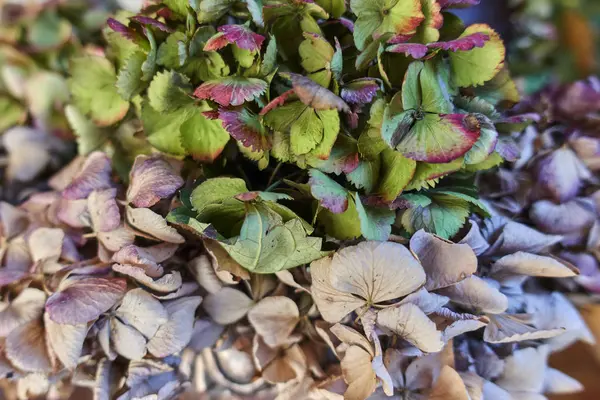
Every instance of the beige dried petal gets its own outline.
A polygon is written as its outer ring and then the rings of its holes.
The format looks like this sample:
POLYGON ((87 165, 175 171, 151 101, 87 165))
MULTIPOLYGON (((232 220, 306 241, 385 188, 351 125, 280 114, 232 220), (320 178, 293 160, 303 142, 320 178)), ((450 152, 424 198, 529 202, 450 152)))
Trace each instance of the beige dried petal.
POLYGON ((558 278, 571 277, 578 275, 579 271, 571 265, 549 256, 542 256, 525 252, 516 252, 516 253, 505 256, 496 261, 492 267, 490 276, 505 285, 511 286, 520 284, 527 276, 544 277, 554 277, 558 278))
POLYGON ((12 330, 30 321, 35 320, 42 316, 44 305, 46 300, 46 296, 44 292, 40 290, 32 288, 26 288, 0 312, 0 337, 5 337, 9 335, 12 330))
POLYGON ((443 348, 444 344, 442 340, 441 332, 437 330, 436 325, 416 306, 410 303, 394 307, 389 307, 379 311, 377 317, 377 325, 385 331, 398 335, 412 344, 424 352, 438 352, 443 348))
POLYGON ((128 223, 134 228, 155 238, 170 243, 184 243, 185 239, 178 233, 176 229, 168 225, 166 221, 163 217, 151 210, 146 208, 133 208, 128 206, 126 209, 128 223))
POLYGON ((35 262, 46 260, 58 260, 62 252, 62 248, 65 235, 63 229, 53 228, 38 228, 30 234, 28 241, 29 246, 32 257, 35 262))
POLYGON ((234 348, 216 351, 215 355, 218 361, 222 371, 230 380, 241 383, 249 383, 255 375, 255 369, 251 355, 246 352, 238 350, 234 348))
POLYGON ((44 316, 44 323, 47 337, 50 347, 57 357, 66 368, 72 370, 77 366, 79 358, 81 354, 83 343, 87 335, 88 329, 87 324, 70 325, 64 324, 59 324, 52 321, 46 313, 44 316))
POLYGON ((101 348, 108 359, 112 361, 116 359, 117 355, 112 346, 110 342, 110 320, 106 319, 100 323, 97 337, 101 348))
POLYGON ((419 263, 405 246, 391 242, 363 242, 355 246, 347 247, 334 254, 331 267, 330 277, 332 286, 340 291, 354 294, 364 299, 367 304, 374 304, 406 296, 416 290, 425 283, 425 273, 419 263))
POLYGON ((11 239, 25 230, 29 222, 28 215, 26 212, 10 204, 0 200, 0 236, 7 240, 11 239))
POLYGON ((478 330, 486 326, 487 324, 486 320, 482 319, 469 319, 465 320, 458 320, 453 322, 443 330, 442 337, 443 341, 447 343, 452 339, 464 333, 478 330))
POLYGON ((146 354, 146 340, 142 334, 134 328, 121 322, 116 318, 111 318, 110 323, 110 328, 111 342, 114 349, 119 355, 131 360, 141 360, 146 354))
POLYGON ((440 295, 436 293, 432 293, 428 292, 425 288, 422 288, 417 291, 407 296, 398 303, 399 305, 409 303, 413 304, 419 307, 424 313, 428 315, 435 312, 439 310, 451 300, 448 297, 440 295))
POLYGON ((231 288, 226 287, 216 293, 207 295, 203 303, 203 307, 214 321, 222 325, 226 325, 231 324, 239 320, 245 316, 254 304, 253 300, 241 291, 231 288))
POLYGON ((93 400, 111 400, 112 364, 108 359, 101 359, 98 363, 95 379, 95 384, 93 390, 93 400))
POLYGON ((136 329, 147 338, 153 337, 160 326, 168 320, 168 313, 161 303, 145 290, 139 288, 128 291, 122 300, 120 305, 115 314, 120 320, 136 329))
POLYGON ((209 293, 214 294, 221 290, 225 284, 218 276, 208 255, 203 254, 193 259, 188 263, 189 267, 194 274, 198 283, 209 293))
POLYGON ((306 372, 306 359, 299 345, 294 344, 277 357, 270 362, 262 372, 262 375, 265 380, 272 383, 287 382, 293 379, 302 379, 302 378, 306 372))
POLYGON ((428 400, 470 400, 467 390, 459 374, 452 368, 448 366, 444 366, 441 371, 439 376, 436 381, 429 394, 428 400))
POLYGON ((224 249, 218 241, 210 239, 205 239, 204 244, 209 253, 214 260, 216 260, 215 270, 220 279, 230 284, 237 283, 237 279, 233 279, 236 277, 240 279, 249 280, 250 276, 249 272, 230 256, 228 252, 224 249))
POLYGON ((279 296, 271 296, 263 299, 248 312, 248 319, 256 331, 263 339, 268 346, 275 347, 283 343, 293 331, 299 320, 300 315, 297 305, 290 298, 279 296))
POLYGON ((112 256, 112 260, 117 263, 123 265, 131 265, 144 269, 145 274, 153 278, 160 278, 164 273, 164 271, 152 254, 145 249, 134 245, 129 245, 122 248, 112 256))
POLYGON ((102 245, 107 249, 112 252, 116 252, 125 246, 133 244, 135 239, 135 236, 134 232, 125 226, 120 226, 120 227, 110 232, 101 232, 97 233, 97 238, 102 245))
POLYGON ((120 211, 116 201, 116 189, 112 188, 111 189, 97 190, 92 191, 88 198, 88 208, 93 229, 96 232, 109 232, 118 228, 121 221, 120 211))
POLYGON ((477 257, 469 245, 465 244, 456 244, 424 231, 420 230, 413 235, 410 241, 410 248, 418 257, 427 276, 426 289, 431 291, 453 285, 465 279, 475 273, 477 269, 477 257))
POLYGON ((181 287, 182 283, 181 274, 177 271, 173 271, 164 275, 156 280, 146 274, 145 270, 141 267, 129 265, 114 264, 112 268, 115 271, 131 277, 145 286, 158 292, 165 293, 173 292, 181 287))
POLYGON ((490 321, 484 331, 484 341, 491 343, 505 343, 528 340, 545 339, 559 335, 565 332, 565 328, 549 329, 539 329, 535 328, 529 324, 532 316, 520 314, 500 314, 492 315, 488 315, 490 321))
POLYGON ((560 242, 563 237, 556 235, 548 235, 540 232, 526 225, 511 221, 504 217, 495 216, 490 219, 486 220, 481 232, 491 245, 485 254, 492 254, 497 256, 501 256, 514 253, 520 251, 536 253, 542 252, 553 245, 560 242))
POLYGON ((218 324, 207 318, 202 318, 195 321, 191 340, 187 347, 196 351, 200 351, 205 348, 209 348, 215 345, 224 330, 224 326, 218 324))
POLYGON ((372 356, 375 357, 375 351, 369 340, 353 328, 338 323, 332 326, 330 330, 340 341, 350 346, 357 346, 362 347, 366 351, 372 356))
POLYGON ((289 286, 298 289, 307 293, 310 294, 310 292, 308 289, 301 285, 296 282, 292 273, 288 270, 283 270, 275 273, 275 274, 280 281, 289 286))
POLYGON ((504 312, 508 307, 508 298, 498 290, 490 285, 484 280, 474 275, 456 284, 439 290, 438 293, 448 297, 454 302, 477 312, 498 314, 504 312))
POLYGON ((584 386, 580 382, 560 371, 556 369, 548 367, 544 378, 544 387, 543 392, 546 394, 550 394, 554 395, 578 393, 584 391, 584 386))
POLYGON ((466 235, 457 243, 462 244, 467 244, 473 249, 474 253, 478 256, 486 252, 489 247, 489 244, 482 234, 478 224, 474 220, 469 220, 470 228, 466 235))
POLYGON ((347 350, 341 363, 344 379, 349 386, 344 394, 344 400, 363 400, 369 397, 375 390, 377 386, 377 380, 376 375, 372 368, 372 356, 360 346, 350 346, 347 350))
POLYGON ((203 298, 199 296, 192 296, 166 302, 164 305, 169 317, 168 321, 161 325, 155 335, 148 341, 148 351, 156 357, 161 358, 174 354, 180 351, 190 342, 195 318, 195 312, 203 298))
POLYGON ((516 350, 509 356, 505 360, 505 367, 501 376, 497 379, 495 383, 502 388, 511 392, 516 392, 520 391, 534 393, 541 393, 544 386, 544 381, 546 372, 549 350, 547 346, 543 345, 536 348, 532 347, 516 350))
POLYGON ((48 372, 52 370, 52 364, 48 351, 44 328, 41 319, 36 319, 25 324, 15 329, 13 329, 6 339, 5 344, 5 353, 10 362, 17 368, 23 371, 30 372, 48 372))

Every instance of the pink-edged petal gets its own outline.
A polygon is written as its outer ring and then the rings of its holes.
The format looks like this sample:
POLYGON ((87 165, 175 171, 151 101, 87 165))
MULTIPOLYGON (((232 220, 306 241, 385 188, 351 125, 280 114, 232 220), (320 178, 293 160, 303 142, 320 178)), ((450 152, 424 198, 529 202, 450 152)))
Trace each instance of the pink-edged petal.
POLYGON ((254 113, 242 107, 227 109, 221 108, 219 111, 219 118, 222 122, 223 127, 234 139, 239 141, 246 147, 250 147, 255 151, 270 149, 270 144, 265 133, 262 123, 254 113))
POLYGON ((360 104, 358 105, 370 104, 373 100, 380 88, 380 84, 376 79, 368 78, 362 78, 349 82, 348 84, 344 85, 341 91, 341 98, 350 104, 360 104))
POLYGON ((238 106, 247 101, 252 101, 264 93, 267 87, 267 83, 261 79, 253 78, 246 78, 238 76, 232 76, 230 77, 208 81, 199 86, 194 93, 195 97, 205 100, 209 99, 214 101, 223 106, 238 106))
POLYGON ((441 42, 431 43, 427 45, 427 47, 437 49, 441 49, 447 51, 468 51, 474 48, 479 48, 484 46, 486 42, 492 38, 490 36, 484 33, 480 32, 475 32, 475 33, 453 40, 445 42, 441 42))
POLYGON ((422 44, 416 43, 399 43, 386 48, 386 52, 397 53, 402 53, 415 59, 419 59, 424 58, 428 51, 428 46, 422 44))
POLYGON ((251 51, 259 51, 265 39, 265 37, 254 32, 244 25, 223 25, 218 28, 219 33, 208 40, 204 48, 204 51, 212 51, 217 50, 223 47, 227 44, 234 44, 239 48, 251 51))
POLYGON ((412 35, 404 35, 400 34, 395 36, 394 36, 390 39, 389 39, 387 43, 390 44, 400 44, 408 42, 412 37, 412 35))
POLYGON ((583 185, 583 181, 590 178, 591 174, 582 162, 573 151, 565 147, 562 147, 539 159, 535 166, 534 172, 537 179, 537 186, 543 194, 558 202, 563 203, 575 197, 583 185))
POLYGON ((345 212, 348 207, 348 193, 346 189, 323 173, 318 170, 313 169, 309 171, 310 177, 308 184, 310 186, 312 195, 320 201, 321 206, 329 210, 336 215, 345 212))
POLYGON ((295 73, 289 73, 287 74, 291 79, 294 91, 300 100, 305 104, 316 110, 327 110, 336 109, 347 113, 351 112, 350 107, 339 97, 332 92, 318 84, 309 78, 295 73))
POLYGON ((481 0, 437 0, 437 2, 440 6, 442 9, 451 8, 461 8, 474 6, 479 4, 481 0))
POLYGON ((285 104, 286 100, 290 97, 295 94, 294 90, 290 89, 279 96, 272 100, 263 108, 259 114, 260 115, 262 116, 266 114, 270 111, 285 104))
POLYGON ((79 324, 94 320, 112 307, 122 298, 126 291, 127 283, 125 279, 117 278, 108 278, 93 277, 87 278, 74 279, 62 283, 59 291, 54 293, 46 302, 46 311, 54 322, 66 324, 79 324))
POLYGON ((172 164, 160 156, 149 156, 141 155, 136 158, 130 174, 130 184, 127 193, 127 201, 133 204, 137 207, 142 207, 146 208, 151 207, 161 200, 172 196, 184 183, 182 178, 172 164))
POLYGON ((68 186, 62 192, 63 197, 70 200, 86 199, 93 190, 107 189, 111 187, 111 165, 110 160, 106 154, 102 152, 94 152, 88 156, 79 172, 68 186))
POLYGON ((130 40, 135 40, 136 38, 134 31, 125 25, 118 21, 113 18, 108 18, 107 23, 108 27, 115 32, 130 40))
POLYGON ((130 20, 134 21, 142 25, 149 25, 154 27, 164 32, 170 33, 174 32, 174 30, 163 23, 155 19, 146 16, 140 15, 136 15, 138 16, 131 17, 130 20))
POLYGON ((116 200, 116 189, 112 189, 96 190, 91 193, 88 198, 88 207, 94 231, 99 232, 109 232, 118 228, 120 224, 121 220, 119 209, 116 200))

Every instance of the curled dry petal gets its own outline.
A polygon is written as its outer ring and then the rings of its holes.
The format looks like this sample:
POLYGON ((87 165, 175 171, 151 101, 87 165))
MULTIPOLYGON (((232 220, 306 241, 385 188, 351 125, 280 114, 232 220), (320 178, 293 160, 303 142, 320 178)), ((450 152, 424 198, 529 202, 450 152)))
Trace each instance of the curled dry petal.
POLYGON ((540 229, 545 232, 553 234, 568 234, 581 231, 584 231, 592 226, 596 218, 595 210, 587 205, 582 201, 575 199, 562 204, 556 204, 547 200, 542 200, 535 203, 530 208, 529 215, 533 223, 540 229))
POLYGON ((544 339, 554 337, 565 332, 565 328, 543 330, 535 328, 530 325, 531 320, 530 316, 526 315, 516 314, 512 315, 508 314, 498 314, 496 315, 488 315, 490 321, 484 331, 484 341, 491 343, 506 343, 529 340, 544 339))
POLYGON ((115 314, 120 320, 136 329, 148 339, 154 336, 160 325, 164 324, 168 319, 168 314, 162 304, 150 294, 141 288, 129 290, 122 300, 120 305, 115 314))
POLYGON ((277 296, 271 296, 263 299, 248 312, 248 319, 256 331, 262 338, 266 344, 272 347, 276 347, 285 342, 293 331, 300 318, 299 310, 294 301, 287 297, 277 296))
POLYGON ((410 241, 410 248, 418 257, 427 276, 427 280, 425 284, 425 288, 430 291, 449 286, 461 281, 472 275, 477 269, 477 259, 474 252, 468 244, 455 244, 427 232, 420 230, 414 234, 410 241))
POLYGON ((125 280, 120 278, 111 278, 89 277, 90 278, 71 279, 62 283, 58 291, 48 298, 45 308, 51 319, 55 322, 65 324, 79 324, 86 323, 95 319, 103 313, 108 310, 120 300, 125 293, 127 284, 125 280))
POLYGON ((44 292, 40 290, 32 288, 26 288, 3 309, 0 313, 0 337, 6 337, 14 329, 26 323, 37 319, 42 316, 44 305, 46 300, 46 296, 44 292))
POLYGON ((154 279, 146 274, 145 268, 136 266, 116 264, 112 267, 114 271, 129 276, 150 289, 158 292, 165 293, 173 292, 182 286, 182 280, 180 272, 176 270, 168 273, 157 279, 154 279))
POLYGON ((349 385, 344 395, 344 399, 351 400, 359 400, 366 399, 376 389, 377 383, 377 378, 375 373, 372 368, 372 355, 359 346, 350 346, 346 352, 341 362, 341 366, 345 381, 349 385))
POLYGON ((126 194, 127 201, 138 207, 146 208, 151 207, 162 199, 171 197, 184 183, 183 179, 179 175, 171 163, 159 156, 147 156, 141 155, 136 157, 135 161, 130 173, 130 183, 126 194))
POLYGON ((109 232, 118 228, 120 224, 121 220, 119 209, 116 200, 116 189, 112 189, 96 190, 91 193, 88 198, 88 207, 93 227, 96 232, 109 232))
POLYGON ((127 209, 127 220, 132 227, 144 233, 146 233, 160 240, 170 243, 184 243, 185 239, 178 233, 176 229, 168 225, 166 221, 162 216, 147 208, 132 208, 128 206, 127 209))
POLYGON ((421 350, 425 352, 438 352, 443 348, 444 344, 442 337, 441 332, 437 330, 435 323, 429 319, 421 309, 415 305, 409 303, 398 306, 388 307, 378 312, 377 317, 377 325, 385 331, 399 336, 414 345, 421 350))
POLYGON ((0 200, 0 236, 8 240, 19 234, 27 227, 28 222, 28 214, 24 211, 10 204, 0 200))
POLYGON ((468 244, 473 250, 476 255, 479 256, 485 253, 490 246, 483 236, 477 223, 473 220, 469 220, 470 228, 468 232, 458 243, 461 244, 468 244))
POLYGON ((540 253, 562 240, 562 236, 544 234, 523 224, 510 221, 502 217, 494 217, 485 221, 482 231, 483 235, 491 245, 485 255, 491 255, 500 256, 514 253, 520 251, 535 253, 540 253))
POLYGON ((559 203, 563 203, 576 197, 583 184, 583 181, 591 178, 591 173, 573 151, 565 147, 554 151, 538 160, 535 167, 536 182, 542 192, 559 203))
POLYGON ((119 355, 131 360, 141 360, 146 354, 146 346, 147 342, 143 335, 134 328, 122 322, 116 318, 110 318, 110 330, 111 342, 114 349, 119 355))
POLYGON ((87 198, 92 191, 96 190, 107 189, 111 187, 111 165, 110 160, 106 154, 102 152, 93 152, 86 159, 77 175, 73 179, 71 183, 63 190, 62 194, 66 199, 73 200, 87 198))
POLYGON ((149 248, 143 248, 133 245, 128 245, 117 251, 112 257, 113 261, 119 264, 137 266, 143 269, 147 275, 153 278, 160 278, 164 273, 163 268, 158 264, 156 259, 149 248))
POLYGON ((302 102, 316 110, 328 110, 335 109, 349 113, 351 108, 339 97, 332 92, 316 83, 309 78, 298 74, 289 73, 295 93, 302 102))
POLYGON ((88 327, 86 323, 74 325, 64 324, 59 324, 52 321, 46 313, 44 316, 44 325, 49 345, 53 352, 65 367, 72 370, 77 366, 82 349, 84 341, 87 335, 88 327))
POLYGON ((471 400, 463 381, 458 373, 452 368, 446 365, 442 367, 441 371, 429 393, 428 399, 433 400, 471 400))
POLYGON ((363 242, 358 245, 344 248, 338 252, 331 258, 324 258, 311 264, 311 272, 313 283, 311 292, 316 303, 325 320, 329 322, 337 322, 350 312, 364 305, 371 305, 406 296, 424 284, 425 274, 422 267, 407 249, 402 245, 390 242, 383 243, 377 242, 363 242))
POLYGON ((56 228, 39 228, 30 234, 28 242, 30 251, 33 261, 58 260, 62 252, 63 242, 65 238, 65 235, 63 230, 56 228))
POLYGON ((214 321, 222 325, 227 325, 235 322, 244 317, 254 304, 252 300, 241 291, 231 288, 225 287, 216 293, 208 295, 203 302, 203 307, 214 321))
POLYGON ((5 354, 9 361, 17 368, 23 371, 30 372, 50 372, 52 368, 51 361, 46 342, 45 332, 40 317, 27 323, 13 330, 6 339, 5 344, 5 354))
POLYGON ((439 293, 450 298, 451 301, 477 311, 481 312, 497 314, 504 312, 508 307, 508 298, 498 290, 489 284, 483 279, 473 275, 468 278, 454 285, 441 289, 439 293))
POLYGON ((198 296, 192 296, 166 302, 164 305, 169 317, 168 321, 161 325, 155 335, 148 341, 148 351, 156 357, 166 357, 182 350, 189 342, 191 338, 195 317, 195 311, 203 299, 198 296))
POLYGON ((496 384, 504 389, 512 392, 541 393, 543 388, 549 350, 547 346, 543 345, 536 348, 531 347, 514 351, 512 355, 508 356, 505 360, 505 367, 501 376, 497 379, 496 384))
POLYGON ((491 270, 491 277, 506 285, 520 284, 527 276, 548 277, 554 277, 558 278, 571 277, 578 275, 579 271, 572 265, 549 256, 541 256, 534 254, 523 252, 519 252, 503 257, 494 263, 491 270))

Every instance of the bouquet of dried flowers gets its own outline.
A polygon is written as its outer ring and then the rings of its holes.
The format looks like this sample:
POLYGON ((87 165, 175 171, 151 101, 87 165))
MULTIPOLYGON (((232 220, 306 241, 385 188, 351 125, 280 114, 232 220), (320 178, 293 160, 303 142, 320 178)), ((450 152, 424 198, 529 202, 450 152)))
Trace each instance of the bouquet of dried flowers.
MULTIPOLYGON (((0 371, 6 398, 68 398, 76 388, 90 388, 97 399, 177 398, 358 399, 389 397, 423 399, 511 398, 581 390, 579 383, 546 365, 548 354, 577 340, 594 340, 576 310, 560 293, 544 290, 535 278, 572 278, 579 273, 570 263, 545 255, 558 238, 507 219, 490 216, 475 187, 475 173, 518 158, 519 148, 511 133, 535 118, 528 110, 507 116, 502 112, 519 97, 504 63, 505 48, 497 33, 484 24, 465 27, 449 10, 475 4, 476 0, 333 0, 167 0, 149 2, 139 11, 136 3, 110 17, 97 46, 69 42, 66 68, 53 75, 63 90, 53 90, 40 115, 33 96, 20 97, 9 91, 5 102, 18 118, 9 121, 4 137, 28 122, 49 137, 76 138, 79 156, 43 183, 0 205, 0 371), (533 361, 536 375, 521 373, 533 361)), ((7 171, 29 163, 26 144, 38 142, 26 138, 11 149, 7 171)), ((49 10, 61 10, 61 2, 32 15, 35 22, 49 10)), ((47 172, 46 162, 22 180, 47 172)), ((47 160, 58 151, 43 144, 47 160)))

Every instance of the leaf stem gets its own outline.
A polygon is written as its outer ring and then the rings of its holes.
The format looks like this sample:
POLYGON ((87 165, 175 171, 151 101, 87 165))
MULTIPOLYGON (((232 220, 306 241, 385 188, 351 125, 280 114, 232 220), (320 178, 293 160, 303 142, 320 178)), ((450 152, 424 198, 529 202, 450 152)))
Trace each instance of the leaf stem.
POLYGON ((267 183, 267 187, 266 191, 269 191, 269 189, 275 177, 279 171, 283 163, 281 162, 280 161, 274 169, 267 183))

